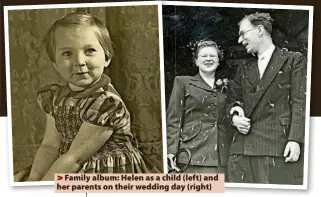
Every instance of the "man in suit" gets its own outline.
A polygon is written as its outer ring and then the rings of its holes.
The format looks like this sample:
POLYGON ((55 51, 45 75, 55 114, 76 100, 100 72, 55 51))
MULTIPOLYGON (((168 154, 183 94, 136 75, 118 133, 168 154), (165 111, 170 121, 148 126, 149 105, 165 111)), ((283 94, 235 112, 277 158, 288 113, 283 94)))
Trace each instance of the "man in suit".
POLYGON ((287 51, 286 49, 280 49, 273 44, 271 36, 273 20, 268 13, 256 13, 244 17, 239 24, 239 37, 238 42, 245 47, 248 54, 255 54, 256 58, 252 63, 245 65, 240 65, 235 78, 230 84, 227 104, 231 123, 237 129, 232 141, 228 165, 228 174, 229 182, 248 183, 285 184, 303 184, 303 155, 305 128, 306 88, 306 79, 307 67, 305 57, 300 53, 287 51))

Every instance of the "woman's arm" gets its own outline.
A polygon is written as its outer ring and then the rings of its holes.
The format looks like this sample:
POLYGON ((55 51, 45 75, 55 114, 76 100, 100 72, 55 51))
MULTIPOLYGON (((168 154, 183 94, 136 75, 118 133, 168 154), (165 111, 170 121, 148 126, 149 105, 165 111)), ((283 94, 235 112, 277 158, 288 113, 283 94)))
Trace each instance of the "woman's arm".
POLYGON ((39 181, 47 172, 58 156, 59 147, 61 138, 61 136, 58 132, 55 126, 55 121, 53 117, 47 114, 46 115, 46 123, 45 134, 42 143, 36 153, 34 160, 29 177, 26 181, 39 181))
POLYGON ((54 173, 76 173, 79 169, 82 163, 89 159, 94 154, 103 146, 113 133, 113 129, 110 127, 105 127, 97 126, 87 122, 84 122, 81 126, 68 152, 57 159, 51 167, 46 175, 42 179, 43 181, 50 180, 54 180, 54 173))

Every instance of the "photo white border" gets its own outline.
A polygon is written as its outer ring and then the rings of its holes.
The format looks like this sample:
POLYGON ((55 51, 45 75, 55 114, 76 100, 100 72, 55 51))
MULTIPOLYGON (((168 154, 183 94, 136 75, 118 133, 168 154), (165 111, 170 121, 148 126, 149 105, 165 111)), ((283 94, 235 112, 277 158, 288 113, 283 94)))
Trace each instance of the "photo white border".
MULTIPOLYGON (((97 3, 84 3, 62 4, 35 5, 26 5, 8 6, 4 6, 3 10, 4 12, 4 24, 5 46, 5 54, 6 76, 7 100, 8 139, 9 143, 9 182, 10 186, 38 186, 53 185, 56 183, 53 181, 46 181, 24 182, 14 182, 13 177, 14 179, 13 172, 14 174, 13 165, 12 123, 11 93, 10 68, 9 41, 8 11, 13 10, 47 9, 72 8, 82 8, 105 7, 110 7, 143 6, 149 6, 153 5, 158 7, 158 12, 159 50, 160 67, 161 99, 161 105, 162 109, 165 108, 164 103, 165 98, 164 87, 164 74, 163 67, 164 69, 163 59, 164 61, 163 52, 163 40, 161 39, 163 34, 162 23, 162 11, 162 1, 142 1, 140 2, 119 2, 97 3)), ((163 160, 167 161, 166 158, 166 141, 163 140, 166 139, 166 130, 162 128, 163 160)), ((167 164, 165 161, 163 164, 164 172, 167 168, 167 164)), ((162 115, 162 126, 167 125, 164 121, 162 115)))
MULTIPOLYGON (((163 5, 182 6, 215 7, 238 8, 247 8, 270 9, 275 9, 298 10, 304 10, 309 11, 308 45, 307 64, 307 82, 306 103, 305 126, 305 136, 304 151, 305 149, 304 158, 304 170, 303 185, 294 185, 272 184, 260 184, 238 183, 225 183, 225 187, 251 188, 257 188, 280 189, 285 189, 308 190, 308 183, 307 185, 308 178, 308 167, 309 159, 308 161, 309 151, 309 136, 310 116, 311 82, 312 58, 312 46, 313 24, 313 12, 314 6, 291 5, 263 4, 237 3, 229 3, 195 2, 171 1, 162 1, 163 5)), ((166 120, 166 113, 162 112, 165 117, 161 118, 166 120)))
POLYGON ((11 102, 10 69, 8 23, 8 11, 11 10, 46 9, 69 8, 106 7, 129 6, 158 5, 159 42, 160 62, 161 95, 162 119, 163 156, 163 161, 164 173, 167 173, 167 149, 166 118, 165 95, 164 65, 163 42, 162 5, 185 6, 216 7, 239 8, 254 8, 271 9, 304 10, 309 11, 309 27, 307 65, 308 66, 307 79, 306 119, 305 128, 306 126, 305 139, 304 178, 303 185, 296 186, 296 185, 257 184, 233 183, 225 183, 225 187, 255 188, 290 189, 307 189, 309 154, 309 123, 310 115, 311 75, 312 45, 313 23, 313 6, 289 5, 265 4, 235 3, 221 3, 199 2, 161 1, 144 1, 140 2, 120 2, 98 3, 87 3, 40 5, 32 5, 4 6, 4 23, 6 70, 6 77, 8 117, 8 127, 9 133, 8 137, 9 141, 9 164, 10 186, 26 186, 49 185, 53 185, 54 181, 22 182, 13 182, 13 164, 12 141, 12 125, 11 102))
POLYGON ((160 60, 160 77, 161 97, 161 102, 162 110, 161 108, 162 126, 162 131, 163 159, 163 172, 167 174, 168 173, 167 160, 167 134, 166 127, 167 129, 166 122, 166 111, 165 92, 165 74, 164 61, 163 32, 163 19, 162 14, 163 16, 162 9, 162 3, 158 8, 158 12, 159 30, 159 40, 160 60))

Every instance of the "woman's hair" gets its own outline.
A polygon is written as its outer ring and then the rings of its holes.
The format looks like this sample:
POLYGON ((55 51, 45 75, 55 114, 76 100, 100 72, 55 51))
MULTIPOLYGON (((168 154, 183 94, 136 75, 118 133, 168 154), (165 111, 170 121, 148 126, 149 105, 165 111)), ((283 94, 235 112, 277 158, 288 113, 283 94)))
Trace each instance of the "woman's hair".
POLYGON ((220 60, 224 59, 223 58, 223 55, 221 50, 219 48, 217 44, 213 41, 208 39, 209 40, 201 40, 197 42, 196 41, 195 47, 194 60, 196 60, 198 56, 200 50, 205 47, 214 47, 217 51, 219 59, 220 60))
POLYGON ((43 42, 45 46, 47 54, 52 62, 55 62, 55 32, 58 27, 70 27, 85 26, 92 27, 93 30, 96 36, 104 51, 106 58, 106 60, 111 59, 113 58, 114 52, 112 47, 112 43, 108 30, 104 24, 98 19, 87 13, 80 12, 76 12, 74 13, 70 13, 66 15, 52 24, 47 31, 43 39, 43 42))
POLYGON ((255 26, 262 25, 269 34, 273 33, 272 32, 272 24, 274 20, 271 17, 269 13, 261 13, 258 12, 251 14, 244 17, 239 23, 239 26, 241 22, 246 19, 250 21, 253 26, 255 26))
POLYGON ((194 51, 195 51, 193 54, 194 61, 197 59, 199 51, 203 48, 206 47, 213 47, 217 50, 219 61, 219 65, 217 69, 216 68, 215 77, 216 79, 221 78, 228 78, 228 70, 225 68, 224 63, 224 58, 223 53, 215 42, 209 39, 205 39, 207 40, 201 40, 195 43, 194 47, 194 51))

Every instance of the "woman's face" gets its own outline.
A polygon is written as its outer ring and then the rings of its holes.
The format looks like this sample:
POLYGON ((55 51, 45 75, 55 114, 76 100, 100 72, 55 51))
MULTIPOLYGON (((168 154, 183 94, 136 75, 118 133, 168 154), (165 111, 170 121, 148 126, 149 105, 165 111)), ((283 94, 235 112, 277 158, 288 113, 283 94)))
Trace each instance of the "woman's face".
POLYGON ((209 74, 214 73, 219 65, 219 60, 217 48, 210 46, 202 48, 201 48, 198 53, 196 61, 195 61, 197 66, 199 67, 199 71, 205 73, 209 74))

